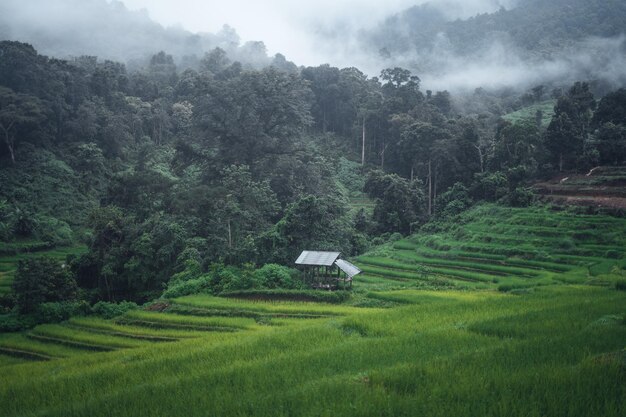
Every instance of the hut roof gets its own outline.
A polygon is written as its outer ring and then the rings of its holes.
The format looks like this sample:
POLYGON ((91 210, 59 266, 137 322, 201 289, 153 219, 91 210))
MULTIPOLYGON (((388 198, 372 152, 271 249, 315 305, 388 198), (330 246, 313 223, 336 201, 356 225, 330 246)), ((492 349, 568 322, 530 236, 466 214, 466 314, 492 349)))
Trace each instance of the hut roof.
POLYGON ((362 272, 359 268, 347 261, 340 259, 339 259, 335 261, 335 263, 349 278, 352 278, 362 272))
POLYGON ((322 266, 332 266, 340 255, 340 252, 332 252, 310 251, 303 251, 295 262, 295 263, 299 265, 322 266))

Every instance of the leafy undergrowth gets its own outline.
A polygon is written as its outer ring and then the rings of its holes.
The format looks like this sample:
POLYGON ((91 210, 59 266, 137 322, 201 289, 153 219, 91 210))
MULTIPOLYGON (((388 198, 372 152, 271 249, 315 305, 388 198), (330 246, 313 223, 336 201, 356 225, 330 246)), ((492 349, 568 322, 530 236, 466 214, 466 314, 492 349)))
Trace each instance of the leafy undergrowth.
POLYGON ((371 290, 385 289, 384 285, 430 288, 437 287, 465 289, 498 289, 506 291, 563 283, 612 285, 625 275, 626 221, 620 218, 599 215, 587 216, 565 211, 553 211, 543 207, 517 209, 491 205, 482 205, 447 223, 441 223, 423 232, 378 249, 356 259, 364 274, 360 279, 371 290))
POLYGON ((400 290, 369 293, 372 299, 389 302, 395 307, 384 309, 300 302, 223 299, 207 296, 182 297, 169 307, 189 308, 186 315, 168 311, 134 311, 114 320, 88 318, 74 319, 62 325, 37 327, 32 333, 49 337, 38 339, 29 334, 0 336, 0 415, 93 416, 241 415, 272 416, 366 415, 493 416, 561 415, 582 416, 594 415, 620 416, 624 400, 624 345, 626 330, 623 320, 626 293, 609 288, 561 285, 540 288, 521 297, 493 291, 430 291, 400 290), (232 312, 231 316, 210 315, 210 311, 232 312), (256 317, 241 317, 238 312, 256 312, 256 317), (325 312, 314 320, 306 315, 325 312))

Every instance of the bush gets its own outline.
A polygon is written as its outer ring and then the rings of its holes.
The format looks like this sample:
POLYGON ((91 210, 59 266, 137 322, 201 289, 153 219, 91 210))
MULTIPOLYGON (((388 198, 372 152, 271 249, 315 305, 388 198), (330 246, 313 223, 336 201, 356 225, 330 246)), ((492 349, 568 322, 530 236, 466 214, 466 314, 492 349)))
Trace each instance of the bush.
POLYGON ((61 302, 75 300, 78 288, 75 279, 70 273, 68 269, 61 266, 60 262, 50 257, 41 257, 29 259, 19 261, 13 284, 13 288, 20 311, 25 312, 33 312, 39 304, 49 302, 61 302))
POLYGON ((609 259, 620 259, 624 256, 623 255, 620 251, 614 250, 609 250, 605 252, 605 257, 609 259))
POLYGON ((36 309, 34 316, 38 323, 54 323, 67 320, 73 316, 86 315, 91 311, 89 305, 83 301, 77 301, 75 302, 50 302, 39 304, 36 309))
POLYGON ((28 316, 20 315, 13 313, 0 315, 0 333, 5 332, 15 332, 23 330, 29 328, 34 327, 36 324, 35 320, 33 316, 28 316))
POLYGON ((389 241, 392 242, 396 242, 402 239, 403 237, 401 233, 395 232, 394 234, 393 232, 389 238, 389 241))
POLYGON ((260 287, 274 289, 274 288, 293 289, 301 287, 301 281, 293 278, 297 277, 297 272, 295 273, 290 268, 275 264, 267 264, 254 272, 254 277, 256 282, 260 287))
POLYGON ((619 291, 626 291, 626 279, 621 279, 615 282, 615 289, 619 291))
POLYGON ((100 301, 94 305, 91 309, 92 313, 106 319, 110 319, 122 315, 131 310, 137 309, 139 307, 136 303, 127 301, 123 301, 119 303, 115 303, 100 301))
POLYGON ((528 207, 534 202, 535 198, 535 194, 531 188, 523 187, 518 187, 507 195, 505 199, 511 206, 516 207, 528 207))
POLYGON ((201 293, 214 293, 213 289, 215 286, 214 278, 212 274, 206 274, 197 278, 184 281, 178 281, 170 284, 167 290, 163 293, 162 297, 171 299, 183 296, 201 293))

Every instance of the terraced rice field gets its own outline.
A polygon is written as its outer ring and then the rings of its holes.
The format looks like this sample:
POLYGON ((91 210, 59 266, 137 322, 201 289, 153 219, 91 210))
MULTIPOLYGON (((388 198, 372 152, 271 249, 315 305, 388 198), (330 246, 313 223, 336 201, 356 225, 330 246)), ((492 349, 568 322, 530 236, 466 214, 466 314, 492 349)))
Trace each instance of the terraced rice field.
POLYGON ((443 416, 495 416, 562 415, 565 409, 568 416, 620 416, 626 396, 623 375, 626 327, 623 323, 625 293, 602 287, 560 286, 542 287, 531 293, 514 296, 493 291, 427 291, 405 290, 368 292, 370 300, 388 303, 389 308, 363 308, 315 303, 236 300, 204 296, 183 297, 159 306, 159 311, 134 311, 116 319, 75 318, 63 324, 40 326, 28 333, 0 336, 0 350, 0 416, 242 416, 312 416, 329 415, 387 416, 416 415, 443 416))
POLYGON ((626 212, 626 167, 598 167, 591 170, 586 175, 570 174, 563 174, 549 181, 544 182, 534 185, 535 191, 541 195, 543 200, 558 204, 572 205, 601 208, 623 213, 626 212))
POLYGON ((357 264, 365 273, 361 280, 378 280, 372 286, 393 282, 399 285, 424 287, 433 286, 442 286, 454 288, 516 290, 561 283, 590 283, 609 286, 615 277, 606 276, 615 268, 620 269, 626 267, 626 223, 623 219, 606 216, 585 216, 565 211, 552 211, 543 207, 524 209, 505 208, 493 205, 483 205, 465 214, 458 224, 445 224, 436 232, 419 234, 383 247, 357 258, 357 264))
POLYGON ((514 209, 485 205, 468 212, 459 221, 440 225, 436 232, 424 233, 382 247, 357 259, 365 273, 356 278, 352 299, 341 305, 309 302, 231 299, 202 294, 159 301, 110 320, 93 317, 75 317, 64 323, 38 326, 22 334, 0 334, 0 416, 251 416, 544 416, 593 416, 622 417, 626 400, 626 350, 626 292, 615 289, 614 282, 626 278, 623 250, 626 220, 610 217, 577 215, 540 208, 514 209))

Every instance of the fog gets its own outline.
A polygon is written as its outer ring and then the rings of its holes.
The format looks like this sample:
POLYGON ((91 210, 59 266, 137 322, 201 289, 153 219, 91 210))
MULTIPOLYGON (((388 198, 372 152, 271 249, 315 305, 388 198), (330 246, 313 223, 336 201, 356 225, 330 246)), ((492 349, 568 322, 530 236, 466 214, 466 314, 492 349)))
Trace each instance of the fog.
MULTIPOLYGON (((427 0, 389 0, 385 2, 368 0, 318 0, 314 2, 299 2, 291 0, 231 0, 226 2, 190 0, 0 0, 0 38, 30 42, 42 53, 59 57, 77 56, 86 54, 128 62, 139 61, 161 50, 173 54, 179 62, 190 55, 200 56, 218 46, 226 50, 232 58, 256 65, 267 65, 274 54, 281 53, 298 65, 314 66, 326 63, 341 67, 357 67, 370 76, 377 76, 384 67, 399 66, 409 68, 422 79, 424 89, 459 91, 478 87, 497 88, 508 86, 524 88, 543 82, 554 81, 564 83, 580 79, 603 78, 612 83, 622 85, 626 83, 626 41, 624 36, 610 39, 588 38, 553 56, 530 60, 506 39, 496 39, 473 55, 463 56, 454 53, 443 34, 431 50, 405 53, 384 58, 364 44, 363 34, 373 30, 387 18, 412 6, 424 4, 427 0)), ((430 4, 449 20, 460 19, 515 6, 516 0, 430 0, 430 4)))
MULTIPOLYGON (((232 0, 225 2, 194 0, 123 0, 124 4, 132 10, 147 10, 152 18, 165 25, 180 25, 194 32, 218 31, 224 23, 234 27, 244 41, 263 41, 267 46, 270 54, 281 53, 299 65, 316 65, 323 63, 345 66, 351 66, 350 62, 344 62, 337 50, 325 47, 327 40, 324 35, 330 33, 344 33, 348 41, 361 30, 371 28, 390 15, 415 5, 426 3, 428 0, 388 0, 384 1, 362 0, 317 0, 313 2, 286 0, 232 0)), ((510 7, 517 0, 432 0, 429 2, 438 6, 451 19, 471 17, 478 13, 495 11, 502 6, 510 7)))

